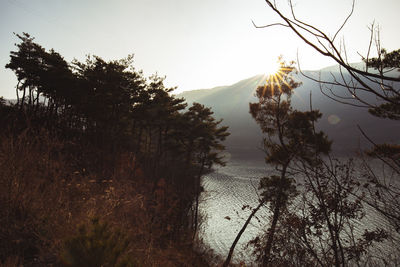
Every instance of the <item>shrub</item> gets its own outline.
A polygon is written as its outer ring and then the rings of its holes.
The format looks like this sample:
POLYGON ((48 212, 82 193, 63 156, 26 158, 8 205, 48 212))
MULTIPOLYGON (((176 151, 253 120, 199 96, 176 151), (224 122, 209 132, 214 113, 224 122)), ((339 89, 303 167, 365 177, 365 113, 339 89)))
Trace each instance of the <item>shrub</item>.
POLYGON ((80 226, 77 235, 69 239, 65 243, 65 247, 61 257, 63 265, 72 267, 85 266, 138 266, 134 262, 127 257, 124 257, 128 249, 129 242, 120 231, 115 231, 106 223, 100 222, 99 219, 92 219, 90 228, 88 228, 84 225, 80 226))

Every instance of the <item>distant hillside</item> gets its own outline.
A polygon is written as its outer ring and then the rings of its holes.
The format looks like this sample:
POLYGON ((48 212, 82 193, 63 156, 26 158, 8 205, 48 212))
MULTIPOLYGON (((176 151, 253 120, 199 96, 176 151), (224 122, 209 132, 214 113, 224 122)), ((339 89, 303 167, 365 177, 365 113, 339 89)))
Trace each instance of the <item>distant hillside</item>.
MULTIPOLYGON (((356 128, 358 124, 375 142, 398 142, 398 137, 400 133, 400 128, 396 122, 389 120, 385 120, 374 117, 368 113, 367 109, 341 104, 330 99, 321 93, 320 84, 305 77, 300 73, 294 77, 303 84, 296 90, 292 100, 293 105, 296 109, 305 110, 309 109, 310 97, 311 92, 313 109, 319 109, 323 115, 316 127, 327 133, 330 138, 334 140, 334 151, 340 154, 354 152, 360 148, 367 148, 369 144, 356 128)), ((255 102, 254 90, 259 86, 265 84, 266 76, 259 75, 240 81, 232 85, 206 89, 183 92, 177 96, 186 98, 188 104, 198 102, 212 108, 216 117, 224 119, 223 124, 230 127, 231 136, 227 139, 226 144, 229 151, 236 156, 260 154, 262 136, 261 132, 249 113, 249 102, 255 102)), ((338 67, 334 66, 317 71, 305 71, 304 74, 317 78, 333 81, 333 76, 338 67)), ((343 88, 332 87, 333 91, 339 94, 348 96, 343 88)), ((366 95, 369 101, 376 101, 372 95, 366 95)), ((349 79, 348 75, 344 77, 349 79)))

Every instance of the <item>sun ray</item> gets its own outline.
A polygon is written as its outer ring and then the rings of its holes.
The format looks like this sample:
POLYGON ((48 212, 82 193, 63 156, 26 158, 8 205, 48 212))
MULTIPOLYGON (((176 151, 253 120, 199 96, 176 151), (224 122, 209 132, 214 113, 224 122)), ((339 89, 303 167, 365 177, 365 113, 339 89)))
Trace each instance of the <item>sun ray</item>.
POLYGON ((270 82, 271 92, 271 96, 275 95, 274 94, 274 86, 272 78, 270 78, 270 82))
MULTIPOLYGON (((273 97, 276 92, 277 94, 277 90, 282 93, 287 90, 292 91, 292 87, 285 77, 291 72, 295 69, 292 67, 287 67, 283 65, 285 64, 279 63, 279 66, 273 74, 265 74, 266 79, 263 90, 263 95, 268 94, 272 95, 273 97)), ((295 94, 297 93, 295 92, 291 92, 295 94)))
MULTIPOLYGON (((267 89, 267 83, 265 83, 264 86, 263 92, 262 96, 264 97, 267 89)), ((268 80, 267 79, 267 81, 268 81, 268 80)))
POLYGON ((279 61, 272 61, 264 67, 264 71, 265 75, 269 77, 275 75, 278 71, 279 73, 279 71, 281 67, 281 63, 280 65, 279 61))
MULTIPOLYGON (((278 86, 280 92, 282 92, 282 89, 281 84, 278 79, 280 76, 277 76, 280 74, 276 75, 275 74, 274 79, 276 79, 276 82, 278 86)), ((280 80, 282 80, 281 78, 280 80)))

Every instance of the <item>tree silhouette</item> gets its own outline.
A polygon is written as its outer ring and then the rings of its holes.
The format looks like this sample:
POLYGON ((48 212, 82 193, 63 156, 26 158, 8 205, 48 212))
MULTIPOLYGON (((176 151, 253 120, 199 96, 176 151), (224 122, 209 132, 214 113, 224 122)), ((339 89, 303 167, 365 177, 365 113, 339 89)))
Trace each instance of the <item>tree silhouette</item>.
POLYGON ((71 86, 70 82, 72 74, 67 63, 62 56, 53 50, 47 51, 41 46, 32 41, 35 39, 25 32, 23 35, 15 35, 22 41, 17 46, 19 51, 12 51, 10 57, 10 61, 5 67, 14 71, 18 79, 18 83, 16 87, 17 99, 17 105, 23 108, 25 102, 29 103, 29 108, 36 106, 36 111, 40 103, 40 97, 47 98, 49 102, 47 105, 52 112, 57 113, 59 108, 65 108, 66 103, 65 98, 68 94, 68 90, 71 86), (18 91, 22 91, 22 97, 19 97, 18 91))
POLYGON ((169 88, 164 85, 164 78, 154 75, 147 78, 133 67, 133 55, 122 59, 107 61, 97 56, 89 56, 83 61, 66 62, 61 55, 53 50, 47 50, 35 42, 33 37, 25 33, 17 36, 21 41, 11 53, 10 62, 5 66, 14 71, 18 79, 17 90, 17 102, 15 106, 0 103, 1 121, 10 128, 10 133, 3 129, 1 133, 17 135, 22 132, 35 136, 44 131, 49 132, 49 136, 65 143, 62 150, 53 153, 65 153, 69 163, 73 168, 96 177, 114 177, 118 173, 117 164, 121 158, 130 158, 128 164, 134 166, 124 179, 134 182, 147 189, 146 196, 146 211, 150 220, 152 231, 162 234, 154 238, 152 246, 164 246, 172 241, 192 239, 196 234, 198 227, 198 209, 202 175, 215 164, 223 164, 221 153, 224 149, 223 142, 228 134, 227 127, 221 126, 221 121, 215 120, 211 110, 197 103, 186 110, 185 100, 171 94, 175 88, 169 88))
POLYGON ((256 103, 250 103, 250 113, 259 125, 262 131, 267 136, 264 139, 264 148, 266 155, 266 162, 275 165, 280 174, 262 178, 259 186, 262 191, 261 195, 265 201, 270 203, 270 206, 273 211, 273 215, 264 252, 264 257, 263 261, 265 265, 269 265, 271 250, 278 221, 281 213, 286 207, 289 201, 296 193, 295 182, 288 172, 288 168, 291 163, 297 159, 301 159, 311 163, 312 157, 317 153, 329 153, 331 143, 322 132, 316 133, 313 130, 313 123, 322 116, 320 112, 314 111, 301 112, 292 109, 291 104, 291 97, 293 90, 301 84, 294 81, 290 75, 294 70, 293 64, 286 66, 283 62, 279 74, 264 85, 257 88, 256 95, 259 101, 256 103))
MULTIPOLYGON (((262 131, 265 135, 263 142, 264 150, 266 154, 266 163, 273 164, 280 175, 272 175, 261 179, 259 187, 261 193, 260 204, 268 203, 272 212, 272 220, 267 234, 265 246, 263 248, 263 265, 266 266, 271 263, 271 250, 273 246, 274 240, 279 219, 286 210, 287 206, 290 202, 297 194, 295 181, 292 175, 289 171, 291 165, 300 160, 309 164, 314 164, 313 160, 316 155, 329 152, 331 143, 322 132, 316 133, 313 127, 314 122, 322 115, 317 111, 312 111, 302 112, 292 109, 291 104, 291 97, 294 89, 301 85, 290 76, 294 70, 293 63, 287 65, 281 61, 281 68, 277 75, 269 77, 265 85, 257 88, 256 95, 259 101, 255 103, 250 103, 250 113, 259 125, 262 131)), ((228 266, 237 240, 243 232, 249 221, 261 205, 259 205, 252 213, 237 237, 223 266, 228 266)))
MULTIPOLYGON (((261 26, 255 26, 260 28, 276 26, 283 26, 289 28, 302 40, 320 54, 334 60, 340 67, 340 76, 335 78, 333 82, 326 81, 305 75, 307 77, 321 84, 321 91, 330 98, 338 102, 363 108, 367 108, 372 115, 385 119, 399 120, 400 116, 400 78, 395 71, 400 69, 399 49, 389 52, 381 48, 379 31, 372 22, 370 29, 370 38, 367 54, 361 57, 365 64, 364 69, 355 67, 347 61, 346 51, 335 39, 353 14, 354 6, 354 0, 350 13, 334 34, 329 34, 297 17, 291 0, 289 2, 291 14, 287 16, 279 9, 274 1, 266 0, 267 5, 281 18, 282 22, 261 26), (376 47, 377 57, 371 58, 370 54, 373 47, 376 47), (368 100, 368 95, 375 96, 373 101, 368 100), (350 80, 345 78, 345 73, 350 74, 350 80)), ((400 177, 400 146, 396 144, 377 144, 359 127, 360 131, 373 147, 367 154, 372 157, 381 160, 384 166, 383 171, 383 177, 366 162, 363 167, 369 182, 364 185, 371 197, 366 203, 374 208, 391 222, 397 231, 399 231, 400 219, 398 196, 400 196, 400 190, 392 183, 400 177), (371 190, 370 184, 376 185, 376 190, 371 190), (376 195, 381 195, 377 200, 376 195)))
POLYGON ((199 197, 201 192, 200 187, 201 177, 206 169, 210 169, 214 164, 224 165, 223 158, 218 154, 226 148, 222 143, 229 134, 227 131, 228 127, 219 125, 223 120, 216 121, 212 116, 213 112, 209 109, 198 103, 194 103, 183 116, 188 123, 185 134, 187 138, 186 145, 187 149, 186 158, 186 167, 193 163, 197 170, 196 179, 194 190, 195 197, 194 210, 194 219, 193 223, 194 235, 197 233, 198 227, 198 219, 199 197))

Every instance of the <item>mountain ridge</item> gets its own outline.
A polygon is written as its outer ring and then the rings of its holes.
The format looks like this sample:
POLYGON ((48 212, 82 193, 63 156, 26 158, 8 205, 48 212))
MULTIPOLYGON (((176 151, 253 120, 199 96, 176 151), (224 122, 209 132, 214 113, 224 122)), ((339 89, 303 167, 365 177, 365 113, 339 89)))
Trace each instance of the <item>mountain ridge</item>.
MULTIPOLYGON (((371 139, 379 143, 388 142, 397 142, 400 130, 394 121, 377 118, 373 116, 365 109, 342 104, 334 101, 323 95, 320 88, 321 84, 306 78, 303 74, 332 82, 332 68, 328 67, 317 71, 305 71, 293 75, 294 79, 302 83, 300 87, 296 88, 292 100, 293 108, 300 110, 310 110, 310 99, 312 95, 312 107, 321 111, 323 115, 316 126, 318 130, 323 130, 333 141, 333 151, 338 154, 349 154, 370 147, 369 143, 362 135, 357 126, 358 125, 366 132, 371 139)), ((209 89, 200 89, 202 94, 195 94, 191 91, 185 91, 176 96, 183 97, 190 106, 194 101, 211 108, 217 118, 223 120, 222 124, 229 126, 230 136, 225 143, 229 152, 237 156, 248 154, 260 155, 260 151, 262 139, 262 134, 258 126, 249 113, 249 103, 257 101, 254 93, 256 88, 265 83, 267 76, 260 74, 239 81, 231 85, 216 87, 209 89)), ((345 90, 336 87, 332 89, 343 94, 347 94, 345 90)), ((376 101, 372 95, 364 95, 370 101, 376 101)), ((346 78, 350 78, 349 74, 344 74, 346 78)))

